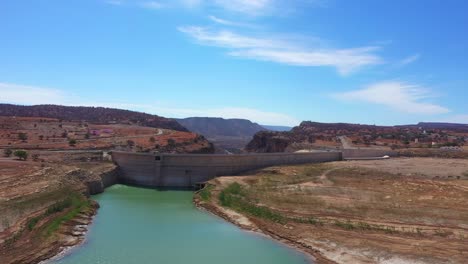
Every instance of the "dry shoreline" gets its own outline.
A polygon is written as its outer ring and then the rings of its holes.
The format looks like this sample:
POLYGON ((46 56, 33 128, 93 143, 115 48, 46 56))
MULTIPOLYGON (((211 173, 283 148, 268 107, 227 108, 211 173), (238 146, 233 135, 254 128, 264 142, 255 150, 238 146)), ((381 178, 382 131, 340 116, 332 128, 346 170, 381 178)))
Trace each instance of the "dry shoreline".
MULTIPOLYGON (((325 257, 317 250, 305 244, 299 242, 287 237, 281 235, 270 230, 267 228, 262 228, 262 226, 252 222, 248 224, 243 224, 238 221, 231 216, 225 213, 222 208, 217 208, 220 206, 204 202, 198 197, 197 191, 194 195, 193 200, 194 205, 201 210, 206 211, 231 223, 235 225, 241 229, 247 232, 252 232, 256 234, 261 235, 273 240, 300 252, 306 255, 310 263, 319 264, 335 264, 337 263, 325 257)), ((247 218, 244 214, 242 216, 247 218)), ((253 221, 250 218, 249 221, 253 221)))

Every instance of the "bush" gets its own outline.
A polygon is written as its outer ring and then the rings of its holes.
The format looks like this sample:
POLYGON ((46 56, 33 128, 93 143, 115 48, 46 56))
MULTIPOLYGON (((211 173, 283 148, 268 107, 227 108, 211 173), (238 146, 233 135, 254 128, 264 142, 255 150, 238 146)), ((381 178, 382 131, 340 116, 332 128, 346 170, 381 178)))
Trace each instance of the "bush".
POLYGON ((69 145, 71 146, 75 146, 77 143, 78 142, 74 139, 69 139, 69 145))
POLYGON ((27 152, 23 150, 18 150, 14 152, 14 156, 19 158, 21 160, 27 160, 28 156, 28 152, 27 152))
POLYGON ((23 141, 25 141, 29 138, 28 137, 26 133, 19 133, 18 136, 19 139, 23 141))
POLYGON ((4 156, 7 157, 11 157, 11 156, 13 153, 14 152, 10 149, 5 149, 4 152, 4 156))
POLYGON ((168 146, 175 146, 176 145, 176 141, 173 139, 171 138, 167 140, 168 146))

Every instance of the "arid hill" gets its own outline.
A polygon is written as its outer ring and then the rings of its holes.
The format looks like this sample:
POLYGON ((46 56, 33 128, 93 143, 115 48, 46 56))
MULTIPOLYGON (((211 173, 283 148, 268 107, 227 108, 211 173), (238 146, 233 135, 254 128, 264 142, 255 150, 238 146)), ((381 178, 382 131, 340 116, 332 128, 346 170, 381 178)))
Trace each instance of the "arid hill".
POLYGON ((458 124, 432 123, 420 123, 416 125, 396 126, 382 126, 355 124, 339 123, 322 123, 305 121, 288 132, 266 131, 258 132, 245 148, 250 152, 291 152, 304 149, 339 148, 343 147, 347 148, 370 147, 376 148, 409 149, 448 149, 452 151, 462 151, 466 142, 468 142, 468 130, 465 130, 466 125, 458 124))
POLYGON ((53 118, 61 120, 74 121, 85 121, 97 124, 119 123, 124 124, 134 124, 142 126, 168 129, 180 131, 189 131, 174 120, 150 114, 126 110, 110 108, 98 107, 66 106, 56 105, 42 105, 26 106, 6 104, 0 104, 0 116, 32 117, 53 118))

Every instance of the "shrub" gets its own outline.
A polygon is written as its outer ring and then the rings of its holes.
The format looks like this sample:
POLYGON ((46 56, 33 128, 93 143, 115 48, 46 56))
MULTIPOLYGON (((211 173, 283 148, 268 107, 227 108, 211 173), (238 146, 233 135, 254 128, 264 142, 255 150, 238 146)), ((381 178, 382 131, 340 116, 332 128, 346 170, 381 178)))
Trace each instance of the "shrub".
POLYGON ((28 152, 27 152, 23 150, 17 150, 14 152, 14 156, 19 158, 21 160, 27 160, 28 156, 28 152))
POLYGON ((209 201, 211 197, 211 190, 214 188, 211 186, 206 186, 206 187, 202 189, 199 193, 200 196, 203 201, 209 201))
POLYGON ((171 146, 175 146, 176 143, 174 139, 171 138, 167 140, 168 145, 171 146))
POLYGON ((4 152, 4 156, 7 157, 11 157, 11 156, 13 153, 14 152, 10 149, 5 149, 4 152))
POLYGON ((28 137, 26 133, 19 133, 18 136, 19 139, 23 141, 25 141, 29 138, 28 137))
POLYGON ((78 142, 74 139, 69 139, 69 145, 71 146, 75 146, 77 143, 78 142))

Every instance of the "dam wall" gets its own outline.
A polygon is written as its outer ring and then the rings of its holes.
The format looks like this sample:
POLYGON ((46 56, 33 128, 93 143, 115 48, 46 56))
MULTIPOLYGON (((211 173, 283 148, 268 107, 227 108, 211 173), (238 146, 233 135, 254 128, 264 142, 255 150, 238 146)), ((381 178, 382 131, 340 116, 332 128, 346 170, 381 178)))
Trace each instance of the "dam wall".
POLYGON ((122 183, 152 187, 191 187, 197 183, 204 182, 217 176, 228 175, 233 175, 250 170, 277 165, 287 165, 319 162, 338 161, 343 159, 341 152, 299 153, 271 153, 230 155, 202 154, 152 154, 142 153, 112 152, 112 158, 115 163, 118 164, 120 169, 118 181, 122 183))
POLYGON ((394 157, 398 156, 398 152, 390 150, 374 149, 345 149, 343 150, 342 151, 344 160, 349 159, 370 158, 377 158, 385 156, 394 157))

